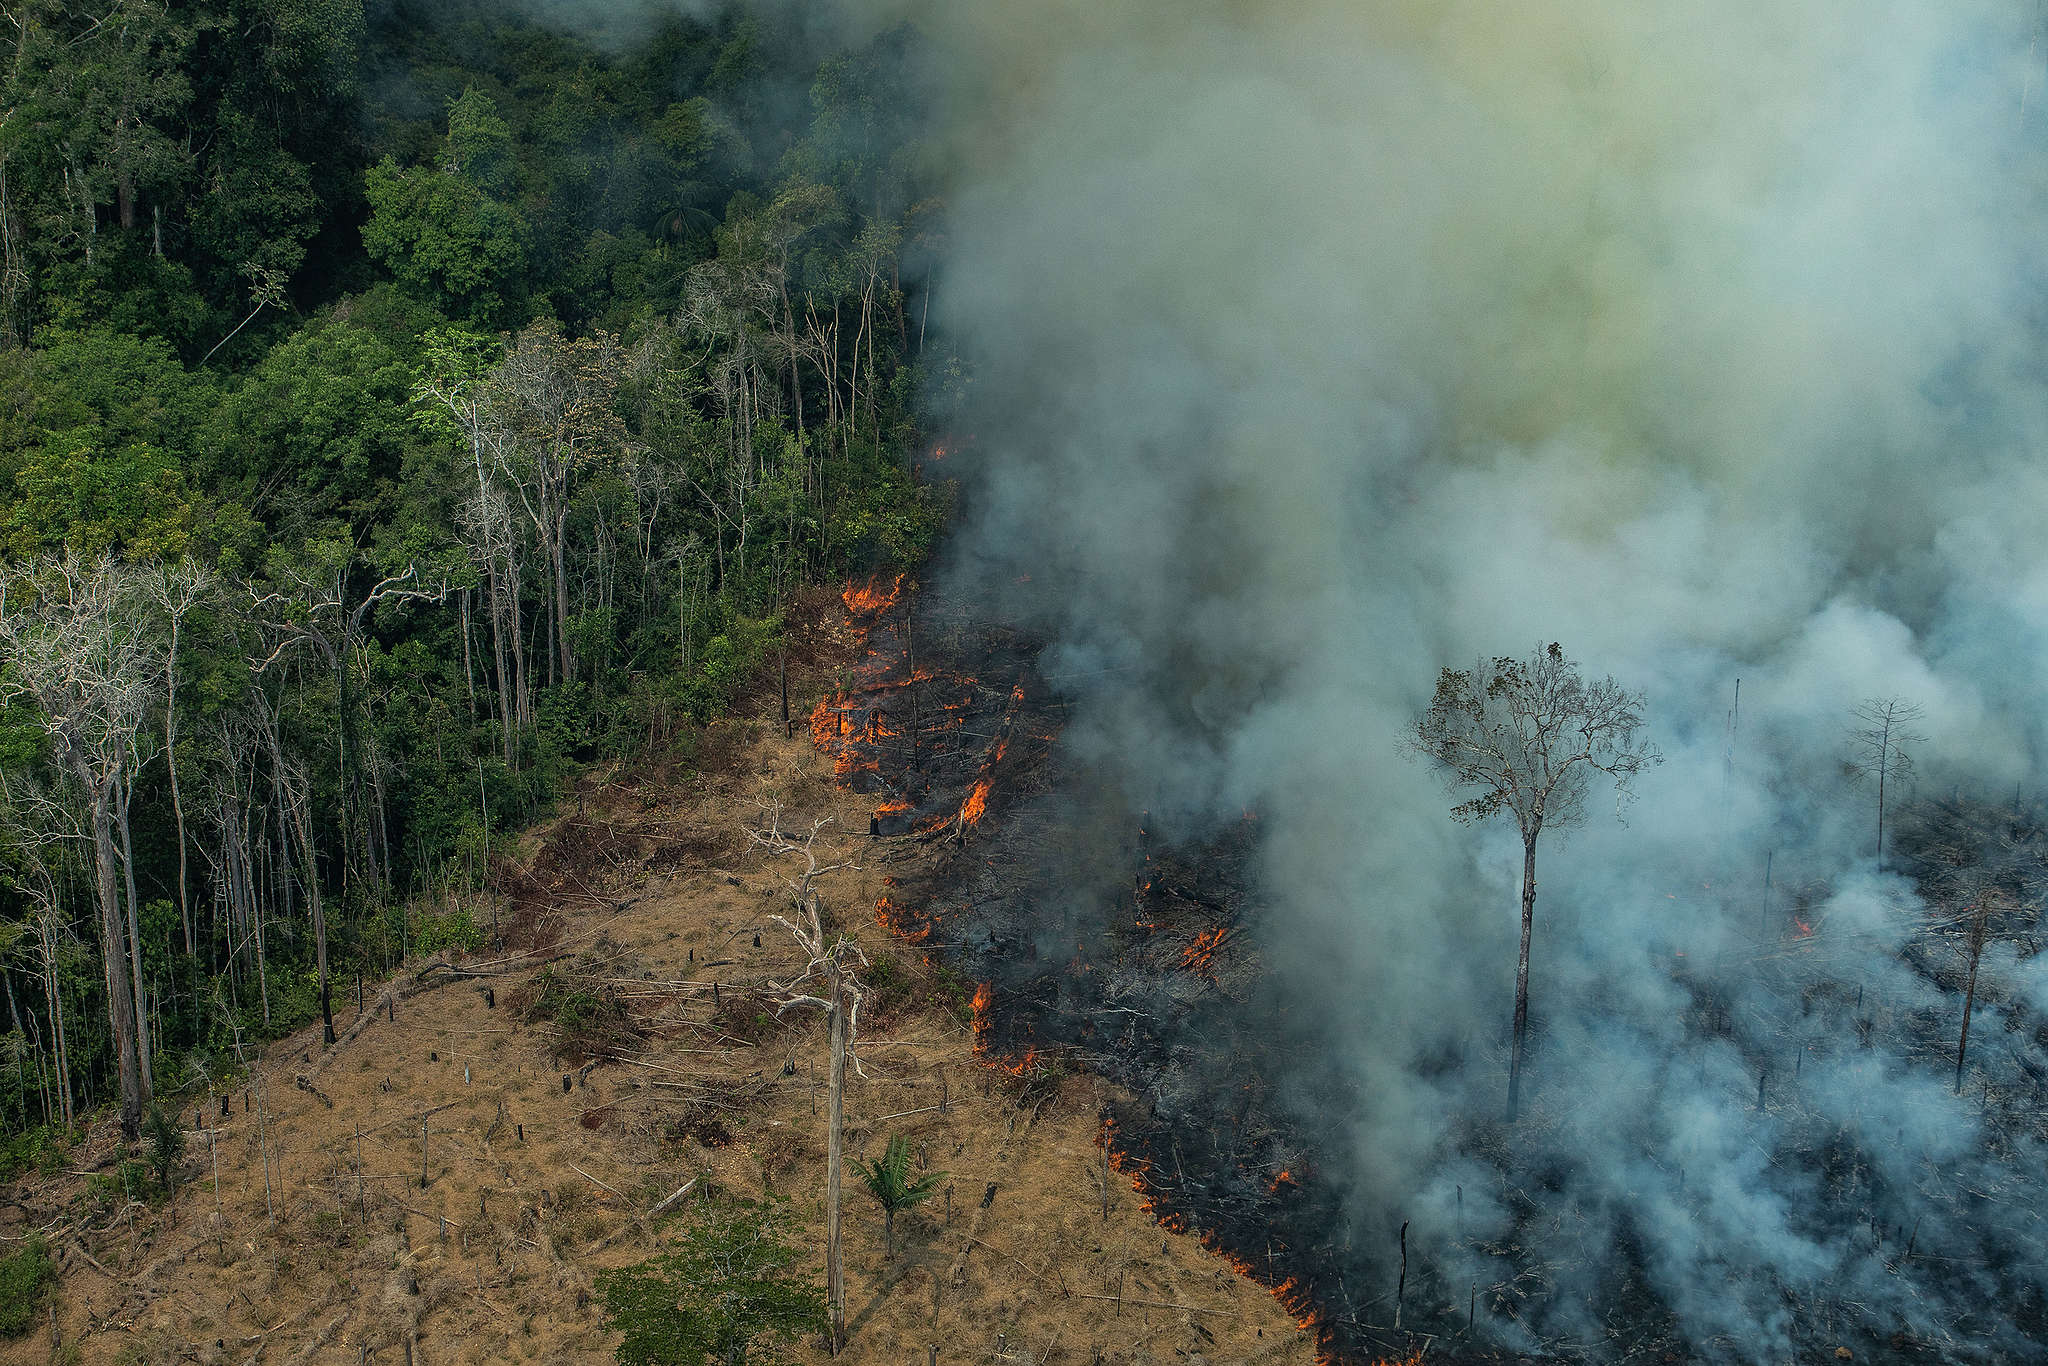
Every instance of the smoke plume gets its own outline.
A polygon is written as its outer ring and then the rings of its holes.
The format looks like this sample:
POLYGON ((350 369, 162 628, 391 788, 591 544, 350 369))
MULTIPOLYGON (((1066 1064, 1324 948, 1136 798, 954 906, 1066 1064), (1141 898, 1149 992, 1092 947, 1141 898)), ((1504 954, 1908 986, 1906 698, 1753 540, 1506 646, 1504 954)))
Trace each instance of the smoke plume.
MULTIPOLYGON (((1341 1141, 1346 1218, 1368 1242, 1407 1218, 1454 1285, 1511 1276, 1489 1239, 1540 1238, 1555 1288, 1503 1333, 1606 1338, 1593 1286, 1638 1274, 1701 1352, 1780 1360, 1802 1330, 1792 1305, 1857 1304, 1869 1332, 2014 1334, 1989 1285, 2039 1287, 2038 1148, 1985 1157, 1981 1101, 1955 1097, 1932 1037, 1952 1040, 1961 1004, 1900 955, 1923 913, 1916 890, 1872 859, 1873 797, 1844 773, 1853 706, 1894 694, 1921 707, 1918 790, 2007 792, 2039 778, 2048 605, 2039 359, 2042 73, 2033 3, 1472 3, 1273 0, 912 0, 869 7, 868 21, 915 20, 943 57, 951 115, 939 132, 957 177, 932 316, 972 358, 973 497, 948 572, 1056 642, 1043 665, 1080 703, 1068 737, 1167 832, 1189 839, 1257 810, 1266 967, 1320 1044, 1298 1102, 1341 1141), (1470 1138, 1502 1105, 1521 847, 1507 827, 1465 831, 1403 741, 1440 668, 1549 642, 1645 693, 1665 756, 1626 815, 1544 843, 1532 992, 1539 1024, 1533 1112, 1482 1162, 1470 1138), (1916 1245, 1956 1260, 1889 1265, 1872 1244, 1917 1225, 1916 1245), (1996 1218, 1957 1220, 1956 1188, 2000 1194, 1996 1218), (1780 947, 1795 918, 1816 932, 1788 967, 1780 947)), ((2043 974, 2016 953, 1988 954, 1987 999, 2037 1000, 2043 974)), ((2003 1086, 2033 1045, 1991 1022, 1981 1065, 2003 1086)))

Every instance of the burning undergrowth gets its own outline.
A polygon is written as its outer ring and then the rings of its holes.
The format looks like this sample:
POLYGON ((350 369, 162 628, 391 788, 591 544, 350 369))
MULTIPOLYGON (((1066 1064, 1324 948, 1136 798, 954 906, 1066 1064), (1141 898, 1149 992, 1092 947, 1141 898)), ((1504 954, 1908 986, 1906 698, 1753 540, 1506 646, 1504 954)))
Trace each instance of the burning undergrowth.
MULTIPOLYGON (((1715 1217, 1724 1194, 1676 1169, 1636 1207, 1575 1215, 1568 1112, 1574 1087, 1607 1083, 1561 1060, 1567 1045, 1538 1022, 1536 1055, 1550 1101, 1511 1130, 1487 1115, 1462 1124, 1437 1166, 1460 1175, 1440 1220, 1397 1218, 1368 1235, 1357 1214, 1354 1156, 1320 1118, 1371 1106, 1354 1079, 1331 1071, 1315 1005, 1281 995, 1260 964, 1262 819, 1251 811, 1192 840, 1165 840, 1105 775, 1057 743, 1066 711, 1055 679, 1039 675, 1033 642, 942 599, 910 600, 899 581, 850 589, 845 599, 864 652, 852 676, 812 716, 812 735, 851 786, 875 796, 876 859, 896 867, 873 914, 906 943, 977 985, 966 1007, 980 1054, 1020 1079, 1079 1064, 1114 1080, 1137 1098, 1104 1123, 1115 1164, 1163 1225, 1188 1229, 1279 1298, 1335 1361, 1398 1360, 1425 1346, 1454 1360, 1743 1358, 1750 1344, 1691 1332, 1670 1297, 1648 1220, 1715 1217)), ((1842 922, 1835 887, 1783 873, 1757 907, 1752 938, 1708 961, 1673 944, 1656 959, 1677 1004, 1672 1084, 1710 1091, 1731 1069, 1754 1089, 1748 1144, 1804 1201, 1789 1217, 1814 1230, 1851 1229, 1867 1267, 1840 1269, 1841 1285, 1783 1285, 1775 1333, 1823 1354, 1902 1362, 1954 1356, 1976 1341, 1979 1359, 2001 1360, 2043 1331, 2043 1303, 2020 1252, 2039 1201, 2024 1156, 2041 1143, 2048 1026, 2023 992, 1974 986, 1974 959, 2019 964, 2035 955, 2047 836, 2016 808, 1928 801, 1904 824, 1898 856, 1925 899, 1897 890, 1898 910, 1919 920, 1892 957, 1923 990, 1859 983, 1856 926, 1842 922), (1865 1084, 1897 1085, 1900 1065, 1975 1088, 1983 1151, 1903 1162, 1885 1149, 1921 1140, 1845 1122, 1842 1096, 1865 1084), (1938 1310, 1912 1320, 1861 1301, 1861 1278, 1914 1283, 1938 1310), (1978 993, 1969 1068, 1957 1068, 1956 997, 1978 993)), ((1424 1076, 1489 1071, 1498 1061, 1477 1041, 1416 1064, 1424 1076)), ((1674 900, 1695 914, 1732 917, 1751 894, 1709 884, 1674 900)))
POLYGON ((1197 847, 1171 847, 1153 834, 1142 812, 1077 802, 1075 794, 1105 790, 1077 773, 1056 744, 1065 714, 1055 683, 1035 671, 1036 643, 941 599, 907 597, 901 579, 849 587, 844 598, 861 653, 850 679, 811 714, 811 736, 849 786, 879 797, 870 832, 894 846, 879 856, 899 865, 873 912, 883 927, 977 983, 966 1008, 978 1055, 1027 1087, 1075 1063, 1100 1072, 1141 1097, 1137 1107, 1105 1119, 1113 1160, 1164 1226, 1193 1230, 1241 1272, 1265 1285, 1329 1348, 1365 1359, 1407 1357, 1421 1339, 1330 1321, 1329 1301, 1344 1298, 1342 1265, 1325 1232, 1333 1223, 1312 1155, 1279 1113, 1266 1081, 1278 1075, 1271 1046, 1257 1043, 1257 957, 1245 928, 1258 820, 1252 812, 1197 847))

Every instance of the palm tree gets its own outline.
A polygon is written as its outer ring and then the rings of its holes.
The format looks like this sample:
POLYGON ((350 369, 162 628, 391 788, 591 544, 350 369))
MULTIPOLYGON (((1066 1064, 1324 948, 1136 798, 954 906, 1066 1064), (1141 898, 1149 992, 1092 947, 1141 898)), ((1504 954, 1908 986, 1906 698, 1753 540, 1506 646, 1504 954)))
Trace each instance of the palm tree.
POLYGON ((870 1163, 855 1162, 861 1181, 882 1207, 885 1217, 885 1251, 893 1257, 893 1220, 897 1211, 911 1208, 931 1198, 946 1173, 930 1173, 911 1181, 909 1175, 911 1152, 907 1139, 900 1135, 891 1138, 882 1157, 870 1163))

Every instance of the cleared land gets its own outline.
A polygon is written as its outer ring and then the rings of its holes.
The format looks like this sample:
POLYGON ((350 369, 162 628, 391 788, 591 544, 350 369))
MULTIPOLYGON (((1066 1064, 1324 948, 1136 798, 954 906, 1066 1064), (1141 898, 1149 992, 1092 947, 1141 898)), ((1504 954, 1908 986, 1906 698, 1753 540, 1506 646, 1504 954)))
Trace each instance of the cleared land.
MULTIPOLYGON (((111 1205, 88 1196, 82 1174, 23 1183, 2 1233, 45 1227, 64 1270, 51 1323, 0 1349, 7 1361, 358 1363, 421 1363, 610 1362, 614 1343, 592 1291, 598 1271, 644 1259, 703 1186, 749 1198, 788 1197, 822 1266, 826 1028, 815 1012, 776 1017, 759 988, 801 970, 800 950, 771 916, 787 909, 792 860, 767 858, 745 838, 765 802, 781 802, 785 830, 830 815, 819 852, 862 864, 820 884, 829 910, 877 962, 861 1051, 869 1078, 848 1081, 848 1156, 876 1157, 894 1133, 908 1136, 922 1166, 948 1173, 939 1199, 897 1220, 895 1255, 885 1255, 881 1213, 848 1174, 845 1228, 851 1363, 1310 1362, 1313 1346, 1275 1299, 1187 1237, 1160 1229, 1124 1178, 1111 1171, 1104 1218, 1100 1081, 1085 1075, 1013 1076, 974 1053, 969 984, 950 979, 873 922, 872 906, 903 844, 866 838, 871 801, 839 791, 806 742, 742 721, 716 734, 690 778, 594 781, 557 821, 528 840, 499 908, 505 941, 459 962, 474 978, 418 962, 390 983, 337 993, 339 1047, 323 1053, 317 1027, 273 1046, 224 1099, 184 1101, 185 1184, 174 1208, 111 1205), (651 1228, 640 1214, 694 1178, 701 1183, 651 1228)), ((114 1139, 107 1123, 73 1160, 76 1173, 111 1170, 114 1139)), ((803 1344, 799 1359, 827 1360, 819 1343, 803 1344)))

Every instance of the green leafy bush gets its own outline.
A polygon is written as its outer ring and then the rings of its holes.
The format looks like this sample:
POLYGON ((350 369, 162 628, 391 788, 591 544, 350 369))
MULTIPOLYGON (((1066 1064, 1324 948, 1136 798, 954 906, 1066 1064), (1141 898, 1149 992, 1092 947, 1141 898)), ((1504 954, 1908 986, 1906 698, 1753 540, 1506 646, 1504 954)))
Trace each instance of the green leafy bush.
POLYGON ((160 1192, 152 1179, 149 1166, 141 1160, 123 1160, 112 1173, 91 1175, 87 1179, 86 1196, 105 1213, 117 1210, 131 1200, 150 1201, 160 1192))
POLYGON ((414 925, 413 948, 418 953, 429 954, 448 948, 455 948, 467 953, 475 951, 482 944, 482 934, 467 906, 458 906, 443 914, 422 914, 414 925))
POLYGON ((552 1020, 558 1032, 553 1051, 557 1058, 576 1060, 612 1057, 641 1037, 628 1012, 610 987, 582 985, 551 969, 543 970, 530 985, 535 994, 521 1013, 526 1024, 552 1020))
POLYGON ((910 1174, 911 1152, 907 1138, 898 1134, 889 1140, 882 1158, 866 1163, 856 1162, 855 1167, 862 1183, 883 1209, 885 1217, 885 1247, 893 1256, 893 1221, 899 1211, 913 1208, 931 1198, 946 1172, 929 1173, 913 1179, 910 1174))
POLYGON ((33 1235, 18 1252, 0 1258, 0 1338, 17 1338, 28 1332, 33 1325, 38 1311, 56 1274, 56 1268, 41 1237, 33 1235))
POLYGON ((69 1150, 69 1135, 60 1126, 40 1126, 7 1137, 0 1145, 0 1181, 11 1181, 32 1170, 49 1175, 60 1168, 69 1150))
POLYGON ((625 1334, 616 1354, 622 1366, 691 1366, 714 1362, 729 1366, 786 1359, 783 1349, 808 1332, 824 1332, 827 1308, 822 1290, 799 1266, 808 1259, 789 1244, 797 1222, 783 1205, 739 1201, 712 1202, 699 1206, 671 1249, 637 1265, 604 1272, 597 1277, 597 1289, 612 1328, 625 1334))
POLYGON ((148 1160, 158 1186, 167 1194, 175 1195, 175 1182, 186 1147, 186 1137, 174 1114, 168 1112, 159 1104, 152 1104, 145 1118, 143 1132, 148 1144, 148 1160))

